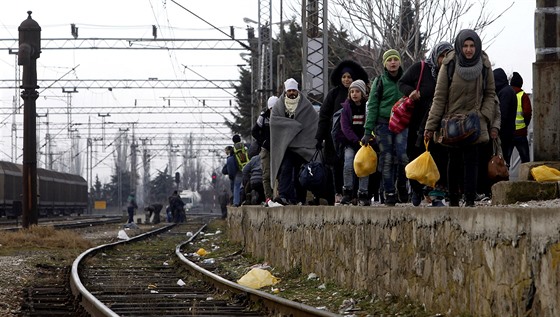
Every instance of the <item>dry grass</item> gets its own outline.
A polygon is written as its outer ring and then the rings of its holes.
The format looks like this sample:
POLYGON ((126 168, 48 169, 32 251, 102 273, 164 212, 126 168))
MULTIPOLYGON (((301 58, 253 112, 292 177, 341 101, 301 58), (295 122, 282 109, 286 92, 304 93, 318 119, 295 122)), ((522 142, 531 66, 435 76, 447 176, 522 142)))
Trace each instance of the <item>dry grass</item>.
POLYGON ((0 253, 4 253, 11 250, 32 249, 53 250, 57 249, 76 250, 86 250, 94 245, 89 241, 84 239, 74 231, 62 230, 57 230, 53 227, 49 226, 31 226, 30 228, 12 232, 4 232, 0 233, 0 253))

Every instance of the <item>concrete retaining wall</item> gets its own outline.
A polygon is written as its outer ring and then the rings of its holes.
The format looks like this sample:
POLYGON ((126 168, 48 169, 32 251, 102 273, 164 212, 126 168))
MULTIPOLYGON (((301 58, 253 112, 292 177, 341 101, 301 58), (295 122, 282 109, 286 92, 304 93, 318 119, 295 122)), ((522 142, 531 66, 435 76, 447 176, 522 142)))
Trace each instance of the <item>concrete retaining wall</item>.
POLYGON ((228 221, 230 240, 241 242, 249 253, 282 268, 301 266, 303 273, 316 273, 323 279, 356 289, 364 289, 383 296, 388 292, 396 295, 407 296, 433 310, 452 316, 464 313, 480 316, 524 316, 530 311, 532 316, 560 316, 560 245, 559 241, 560 211, 555 209, 504 208, 496 207, 472 208, 405 208, 333 206, 296 206, 269 208, 244 206, 228 209, 228 221))

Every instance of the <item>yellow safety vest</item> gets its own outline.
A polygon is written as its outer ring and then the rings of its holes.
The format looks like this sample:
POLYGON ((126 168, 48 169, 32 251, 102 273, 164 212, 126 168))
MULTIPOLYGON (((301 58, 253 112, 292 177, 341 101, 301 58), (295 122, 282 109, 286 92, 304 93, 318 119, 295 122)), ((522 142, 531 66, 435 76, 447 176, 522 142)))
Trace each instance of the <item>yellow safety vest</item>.
POLYGON ((517 110, 515 122, 515 127, 517 131, 526 127, 525 120, 524 115, 523 117, 522 101, 522 97, 525 91, 521 91, 516 94, 517 100, 517 110))

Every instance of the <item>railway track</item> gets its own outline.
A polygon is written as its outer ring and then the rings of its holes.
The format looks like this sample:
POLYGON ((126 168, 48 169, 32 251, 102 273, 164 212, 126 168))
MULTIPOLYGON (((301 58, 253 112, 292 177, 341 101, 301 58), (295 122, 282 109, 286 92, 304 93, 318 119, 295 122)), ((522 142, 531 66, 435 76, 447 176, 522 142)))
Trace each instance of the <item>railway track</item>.
MULTIPOLYGON (((47 221, 41 220, 38 224, 38 226, 51 226, 57 229, 70 229, 81 228, 99 225, 111 224, 118 223, 122 223, 122 217, 118 216, 109 216, 107 217, 90 217, 86 218, 82 217, 69 217, 58 219, 52 219, 47 221)), ((16 231, 22 229, 21 223, 13 221, 2 221, 0 224, 0 231, 16 231)))
POLYGON ((206 226, 203 218, 193 218, 185 224, 167 226, 135 237, 128 240, 96 247, 81 254, 73 263, 70 276, 70 287, 80 306, 81 315, 100 316, 337 316, 337 315, 256 290, 250 289, 222 278, 210 272, 214 267, 210 262, 202 267, 188 260, 183 254, 183 247, 195 239, 206 226), (188 232, 194 233, 191 237, 186 236, 188 232))

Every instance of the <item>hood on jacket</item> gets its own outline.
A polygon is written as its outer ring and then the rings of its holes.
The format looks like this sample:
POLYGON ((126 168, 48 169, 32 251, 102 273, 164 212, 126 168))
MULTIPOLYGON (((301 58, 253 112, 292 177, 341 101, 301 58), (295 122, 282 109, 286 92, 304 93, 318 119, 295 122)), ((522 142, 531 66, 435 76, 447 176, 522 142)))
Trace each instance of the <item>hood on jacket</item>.
POLYGON ((493 70, 496 91, 499 91, 509 84, 507 76, 505 72, 502 68, 497 68, 493 70))
POLYGON ((346 68, 350 68, 352 71, 352 81, 359 79, 363 80, 366 84, 370 82, 367 73, 361 65, 354 61, 350 60, 344 60, 339 63, 334 69, 331 74, 330 79, 332 86, 335 87, 340 86, 343 73, 341 72, 346 68))

